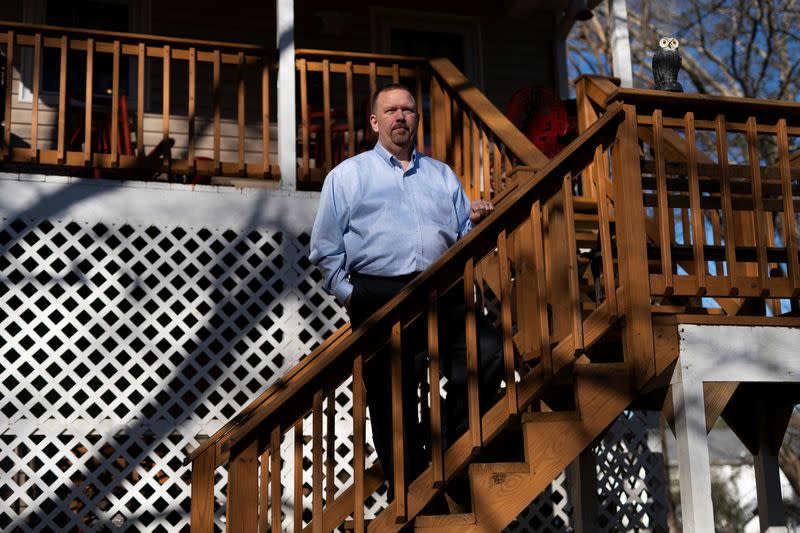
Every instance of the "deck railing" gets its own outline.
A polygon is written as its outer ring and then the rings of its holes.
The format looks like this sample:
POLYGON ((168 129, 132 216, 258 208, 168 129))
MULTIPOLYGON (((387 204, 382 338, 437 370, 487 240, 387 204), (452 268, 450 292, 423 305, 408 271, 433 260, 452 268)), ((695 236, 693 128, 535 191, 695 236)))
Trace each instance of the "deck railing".
POLYGON ((588 121, 599 116, 613 101, 635 106, 637 114, 637 132, 642 152, 642 171, 651 264, 649 275, 652 296, 665 303, 705 309, 705 313, 780 315, 798 311, 798 252, 797 217, 800 168, 800 107, 797 103, 621 89, 610 79, 587 76, 577 79, 579 111, 588 121), (715 304, 699 301, 701 297, 713 298, 715 304))
POLYGON ((417 149, 449 164, 460 178, 470 197, 488 199, 504 188, 508 176, 515 165, 524 165, 537 169, 543 167, 547 159, 448 59, 299 49, 296 62, 299 78, 299 95, 302 160, 298 182, 304 188, 316 188, 330 169, 345 158, 371 148, 376 140, 369 124, 371 96, 378 87, 390 83, 403 83, 414 93, 420 117, 417 139, 417 149))
POLYGON ((372 148, 376 140, 369 124, 371 96, 378 87, 391 83, 402 83, 411 89, 419 102, 420 122, 417 149, 424 151, 426 146, 427 116, 429 110, 425 105, 429 72, 426 58, 407 56, 300 49, 295 51, 299 85, 299 107, 301 118, 301 164, 297 180, 301 187, 318 187, 327 172, 345 158, 372 148))
MULTIPOLYGON (((0 22, 0 50, 4 51, 8 76, 3 103, 2 158, 8 163, 62 166, 73 175, 147 179, 161 173, 171 180, 204 183, 213 175, 216 183, 230 182, 218 177, 264 178, 266 183, 276 184, 281 176, 274 157, 277 125, 270 125, 275 98, 275 53, 259 46, 25 24, 0 22)), ((402 82, 414 91, 421 116, 417 148, 449 163, 457 172, 470 196, 488 198, 502 189, 513 166, 521 164, 541 169, 547 159, 446 59, 300 49, 295 52, 298 77, 298 187, 318 190, 329 169, 345 158, 373 147, 375 139, 369 124, 371 94, 382 84, 402 82)))
POLYGON ((4 129, 2 137, 2 157, 9 162, 67 166, 76 175, 93 174, 85 169, 107 169, 93 175, 146 178, 148 174, 184 175, 195 181, 197 176, 245 176, 276 180, 279 174, 270 157, 270 98, 276 65, 275 54, 257 46, 132 34, 2 22, 0 26, 0 42, 5 54, 8 77, 4 99, 4 129), (23 74, 21 80, 12 79, 15 71, 23 74), (29 102, 21 94, 29 91, 29 102), (101 80, 109 86, 98 86, 101 80))

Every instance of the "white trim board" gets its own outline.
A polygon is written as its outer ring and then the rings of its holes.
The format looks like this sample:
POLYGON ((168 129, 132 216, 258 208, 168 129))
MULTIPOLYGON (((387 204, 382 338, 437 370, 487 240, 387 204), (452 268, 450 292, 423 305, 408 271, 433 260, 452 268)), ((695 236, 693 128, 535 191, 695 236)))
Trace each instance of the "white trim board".
POLYGON ((719 326, 679 324, 680 352, 679 367, 684 379, 690 376, 695 380, 705 381, 786 382, 800 382, 800 328, 760 326, 719 326))

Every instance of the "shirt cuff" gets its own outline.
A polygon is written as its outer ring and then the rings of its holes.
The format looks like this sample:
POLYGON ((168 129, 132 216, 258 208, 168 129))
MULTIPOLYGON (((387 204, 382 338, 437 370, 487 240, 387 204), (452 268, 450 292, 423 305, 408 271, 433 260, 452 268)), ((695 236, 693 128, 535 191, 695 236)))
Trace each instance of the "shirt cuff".
POLYGON ((340 303, 344 304, 352 294, 353 288, 352 284, 348 280, 344 279, 337 285, 337 287, 332 291, 340 303))

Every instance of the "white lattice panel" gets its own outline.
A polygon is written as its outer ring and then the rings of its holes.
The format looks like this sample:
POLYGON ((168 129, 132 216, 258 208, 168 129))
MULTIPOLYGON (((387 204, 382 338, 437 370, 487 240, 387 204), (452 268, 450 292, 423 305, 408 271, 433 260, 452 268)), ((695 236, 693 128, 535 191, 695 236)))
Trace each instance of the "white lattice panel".
MULTIPOLYGON (((40 221, 34 224, 18 219, 4 222, 0 237, 0 326, 3 332, 0 376, 2 421, 0 447, 0 528, 46 531, 117 523, 136 524, 137 531, 178 530, 187 525, 188 469, 181 466, 185 451, 198 445, 197 436, 210 434, 346 320, 343 311, 318 287, 318 274, 306 259, 308 236, 264 230, 238 232, 168 226, 40 221)), ((219 476, 218 499, 223 502, 224 476, 219 476)))
POLYGON ((613 424, 597 449, 598 494, 599 506, 599 524, 602 531, 667 532, 665 468, 661 450, 659 428, 659 412, 625 411, 613 424))

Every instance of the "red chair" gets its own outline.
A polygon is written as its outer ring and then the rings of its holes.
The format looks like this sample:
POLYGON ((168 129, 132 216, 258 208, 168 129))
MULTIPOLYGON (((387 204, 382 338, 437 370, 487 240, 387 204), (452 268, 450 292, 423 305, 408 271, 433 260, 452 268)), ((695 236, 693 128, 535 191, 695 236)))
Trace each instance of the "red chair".
POLYGON ((577 132, 575 125, 569 118, 564 103, 553 91, 544 88, 526 87, 514 93, 508 103, 506 112, 506 116, 535 144, 548 158, 552 158, 560 152, 577 132))
MULTIPOLYGON (((93 151, 97 153, 111 153, 111 135, 112 127, 117 127, 118 141, 117 151, 119 155, 134 155, 131 139, 131 129, 126 95, 120 95, 117 124, 112 126, 112 114, 110 105, 93 106, 91 126, 91 141, 93 151)), ((75 124, 70 135, 66 148, 71 151, 80 150, 85 137, 84 129, 85 119, 85 103, 74 103, 70 100, 70 122, 75 124)))

